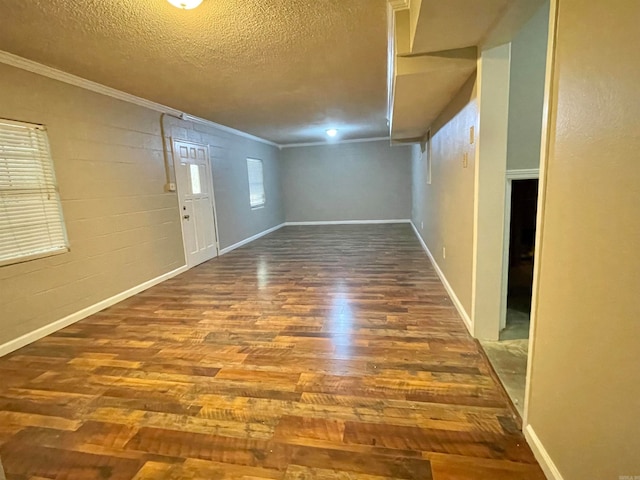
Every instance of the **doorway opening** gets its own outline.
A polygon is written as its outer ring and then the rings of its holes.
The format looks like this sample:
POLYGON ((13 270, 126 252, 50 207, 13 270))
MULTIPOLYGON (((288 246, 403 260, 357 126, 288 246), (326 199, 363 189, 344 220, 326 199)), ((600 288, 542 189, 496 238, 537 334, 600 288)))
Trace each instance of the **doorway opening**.
POLYGON ((502 301, 500 334, 498 341, 483 341, 482 344, 491 363, 518 412, 523 416, 525 397, 533 284, 533 278, 538 196, 538 170, 520 171, 507 171, 506 195, 502 301))
POLYGON ((545 0, 511 38, 509 59, 508 108, 503 110, 507 117, 506 166, 504 180, 494 175, 494 182, 504 181, 504 208, 499 214, 503 218, 500 247, 496 238, 494 254, 487 263, 501 269, 501 282, 493 282, 485 299, 493 307, 485 317, 479 317, 480 321, 487 320, 482 326, 489 326, 480 341, 494 370, 521 417, 526 420, 526 405, 530 347, 535 340, 536 316, 535 293, 536 287, 533 283, 533 273, 538 268, 534 252, 538 204, 538 187, 541 161, 547 153, 546 146, 549 124, 549 111, 555 34, 555 4, 545 0))
POLYGON ((186 263, 189 269, 193 267, 218 256, 218 240, 217 221, 211 164, 208 145, 201 144, 175 139, 173 143, 173 155, 181 220, 186 263))
POLYGON ((538 179, 512 180, 511 191, 511 199, 508 258, 508 269, 506 285, 506 307, 504 328, 500 333, 500 340, 525 340, 529 338, 529 334, 533 280, 533 274, 538 188, 538 179))

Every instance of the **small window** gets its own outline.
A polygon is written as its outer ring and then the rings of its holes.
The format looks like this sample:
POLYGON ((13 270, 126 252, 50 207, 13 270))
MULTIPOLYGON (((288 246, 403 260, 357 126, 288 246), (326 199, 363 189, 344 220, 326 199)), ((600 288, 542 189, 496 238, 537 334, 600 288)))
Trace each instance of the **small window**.
POLYGON ((195 164, 190 164, 191 191, 192 195, 198 195, 202 193, 200 179, 200 170, 199 165, 195 164))
POLYGON ((0 119, 0 266, 21 262, 68 251, 68 245, 54 170, 46 131, 44 126, 0 119))
POLYGON ((264 206, 266 201, 264 186, 264 181, 263 164, 262 160, 248 158, 247 161, 248 175, 250 198, 250 204, 251 208, 258 208, 264 206))

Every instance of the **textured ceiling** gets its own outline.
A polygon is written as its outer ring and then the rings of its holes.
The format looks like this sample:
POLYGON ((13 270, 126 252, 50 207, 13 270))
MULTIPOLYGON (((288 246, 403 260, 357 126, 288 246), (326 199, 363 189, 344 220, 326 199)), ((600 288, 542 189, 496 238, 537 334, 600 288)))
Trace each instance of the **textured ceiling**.
MULTIPOLYGON (((490 30, 495 26, 497 21, 505 12, 508 6, 512 4, 514 0, 421 0, 419 11, 412 11, 412 52, 434 52, 480 45, 490 30)), ((527 0, 532 3, 537 0, 527 0)))
POLYGON ((206 0, 196 10, 180 11, 164 0, 0 0, 0 49, 106 85, 282 144, 323 140, 326 127, 337 126, 345 139, 387 136, 386 107, 386 61, 387 43, 386 0, 206 0))

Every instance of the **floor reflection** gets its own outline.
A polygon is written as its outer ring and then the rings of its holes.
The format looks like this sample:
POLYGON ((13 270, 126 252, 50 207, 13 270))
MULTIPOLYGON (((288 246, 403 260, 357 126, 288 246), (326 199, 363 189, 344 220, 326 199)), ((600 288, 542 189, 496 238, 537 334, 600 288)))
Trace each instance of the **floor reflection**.
POLYGON ((269 278, 268 264, 263 257, 259 257, 257 264, 257 271, 256 273, 258 289, 261 290, 267 286, 269 278))
POLYGON ((328 323, 335 348, 335 352, 338 358, 343 358, 348 359, 351 355, 351 348, 352 342, 351 335, 353 331, 354 315, 348 298, 349 292, 344 282, 338 282, 336 286, 337 290, 333 295, 330 314, 328 323))

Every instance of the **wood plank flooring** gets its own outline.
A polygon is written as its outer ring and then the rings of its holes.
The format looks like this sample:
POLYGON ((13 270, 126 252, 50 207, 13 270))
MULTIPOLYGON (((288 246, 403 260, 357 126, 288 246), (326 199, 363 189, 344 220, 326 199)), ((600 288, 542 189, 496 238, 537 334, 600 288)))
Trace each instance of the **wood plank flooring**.
POLYGON ((8 480, 77 479, 87 480, 226 479, 363 479, 367 480, 400 479, 469 480, 544 479, 483 356, 467 331, 409 226, 405 225, 286 227, 243 248, 216 259, 0 359, 0 453, 8 480))

